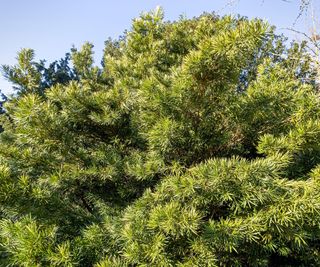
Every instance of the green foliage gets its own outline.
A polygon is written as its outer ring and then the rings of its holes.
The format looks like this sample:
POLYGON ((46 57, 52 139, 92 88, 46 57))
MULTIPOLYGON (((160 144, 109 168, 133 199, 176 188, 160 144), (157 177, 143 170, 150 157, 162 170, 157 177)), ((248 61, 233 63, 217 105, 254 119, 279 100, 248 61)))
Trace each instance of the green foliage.
POLYGON ((44 91, 48 88, 56 84, 67 84, 69 81, 78 79, 78 78, 74 70, 69 66, 70 54, 67 53, 64 58, 62 58, 58 61, 51 62, 47 68, 45 65, 45 60, 41 60, 40 62, 35 62, 35 54, 34 50, 30 49, 22 49, 18 54, 17 59, 18 63, 14 66, 4 65, 1 66, 1 70, 5 78, 14 84, 13 89, 15 89, 18 95, 22 95, 32 93, 43 95, 44 91))
POLYGON ((182 17, 175 22, 166 22, 161 8, 134 19, 131 30, 117 40, 106 40, 101 68, 94 65, 92 44, 87 43, 80 49, 73 48, 70 57, 74 68, 69 68, 68 57, 44 68, 44 62, 35 63, 33 50, 21 50, 16 67, 3 66, 6 77, 18 87, 18 94, 10 98, 5 105, 6 113, 2 115, 3 131, 0 136, 0 266, 180 266, 319 266, 320 246, 320 147, 318 143, 320 135, 320 101, 314 85, 314 71, 304 43, 286 47, 284 38, 274 35, 274 29, 261 20, 250 20, 240 17, 219 17, 207 13, 192 19, 182 17))

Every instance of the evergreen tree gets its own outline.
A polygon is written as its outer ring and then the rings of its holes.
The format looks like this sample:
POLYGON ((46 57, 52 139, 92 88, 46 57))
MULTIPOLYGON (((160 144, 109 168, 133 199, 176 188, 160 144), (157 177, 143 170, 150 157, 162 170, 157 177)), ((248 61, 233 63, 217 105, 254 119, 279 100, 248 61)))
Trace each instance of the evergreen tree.
POLYGON ((230 16, 220 17, 207 13, 193 19, 181 18, 174 22, 164 21, 162 9, 158 9, 134 19, 131 30, 118 40, 107 40, 101 67, 94 65, 92 44, 87 43, 79 50, 73 48, 71 55, 73 66, 72 75, 51 75, 57 67, 70 73, 65 61, 54 64, 47 72, 47 83, 43 83, 43 69, 32 64, 33 50, 23 50, 17 66, 6 68, 7 77, 20 88, 20 93, 5 104, 7 115, 2 116, 4 130, 0 136, 0 266, 181 266, 319 266, 320 248, 320 104, 319 96, 314 86, 314 72, 304 44, 294 44, 286 49, 283 37, 274 35, 274 29, 262 21, 230 16))

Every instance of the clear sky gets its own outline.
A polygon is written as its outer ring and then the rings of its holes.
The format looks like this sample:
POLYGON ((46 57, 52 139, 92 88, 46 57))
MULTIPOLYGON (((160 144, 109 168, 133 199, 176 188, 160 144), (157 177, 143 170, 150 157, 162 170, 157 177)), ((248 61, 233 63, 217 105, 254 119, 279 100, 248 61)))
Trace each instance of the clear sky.
MULTIPOLYGON (((225 0, 173 0, 169 1, 163 0, 119 0, 113 1, 99 0, 0 0, 0 64, 15 64, 16 53, 22 48, 31 48, 35 50, 37 59, 47 59, 49 62, 62 57, 69 51, 72 45, 79 47, 86 41, 92 42, 95 46, 96 57, 99 64, 104 42, 109 37, 115 38, 122 34, 125 29, 130 29, 131 20, 136 17, 143 11, 151 10, 158 6, 163 6, 167 20, 175 20, 182 14, 191 17, 199 15, 205 11, 209 12, 214 11, 219 14, 239 14, 247 16, 264 18, 272 24, 276 25, 279 31, 292 36, 290 32, 283 29, 292 26, 299 11, 299 0, 292 0, 288 2, 279 0, 235 0, 231 1, 225 0), (232 5, 226 4, 233 1, 232 5)), ((6 93, 11 92, 11 85, 0 77, 0 89, 6 93)), ((302 16, 296 26, 306 31, 308 27, 306 16, 302 16)))

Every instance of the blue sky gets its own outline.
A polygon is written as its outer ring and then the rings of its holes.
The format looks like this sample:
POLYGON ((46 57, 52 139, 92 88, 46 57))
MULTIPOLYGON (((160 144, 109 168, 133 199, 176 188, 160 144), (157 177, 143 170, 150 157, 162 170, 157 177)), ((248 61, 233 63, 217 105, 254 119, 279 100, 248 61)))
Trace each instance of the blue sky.
MULTIPOLYGON (((214 11, 219 14, 239 14, 251 17, 258 17, 263 18, 278 27, 279 31, 294 38, 293 34, 283 29, 292 26, 299 11, 299 0, 291 0, 290 3, 279 0, 233 0, 233 5, 227 5, 228 0, 173 0, 169 1, 161 0, 119 0, 115 1, 97 0, 23 0, 1 0, 0 7, 0 64, 15 64, 16 53, 22 48, 31 48, 35 50, 37 59, 47 59, 49 62, 60 58, 69 51, 72 45, 79 47, 86 41, 92 42, 95 46, 96 57, 99 64, 104 42, 109 37, 115 38, 122 34, 125 29, 129 29, 133 18, 137 17, 143 11, 151 10, 160 5, 164 8, 166 19, 171 20, 177 19, 180 14, 190 17, 199 15, 205 11, 214 11)), ((303 15, 295 26, 308 32, 308 19, 303 15)), ((0 77, 0 89, 6 93, 11 93, 11 85, 0 77)))

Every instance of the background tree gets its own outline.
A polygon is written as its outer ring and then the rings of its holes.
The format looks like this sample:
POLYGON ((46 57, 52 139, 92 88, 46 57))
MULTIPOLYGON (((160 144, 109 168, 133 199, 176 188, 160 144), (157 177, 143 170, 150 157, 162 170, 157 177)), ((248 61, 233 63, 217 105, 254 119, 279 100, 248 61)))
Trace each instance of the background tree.
POLYGON ((14 66, 4 65, 1 66, 2 73, 4 77, 14 84, 13 88, 18 95, 33 93, 43 95, 45 90, 46 89, 58 83, 63 84, 67 84, 71 80, 76 80, 77 78, 75 71, 69 66, 70 56, 68 52, 65 57, 51 63, 47 67, 45 66, 46 60, 41 60, 38 62, 34 61, 35 55, 34 50, 30 49, 22 49, 18 54, 17 59, 18 63, 14 66))

